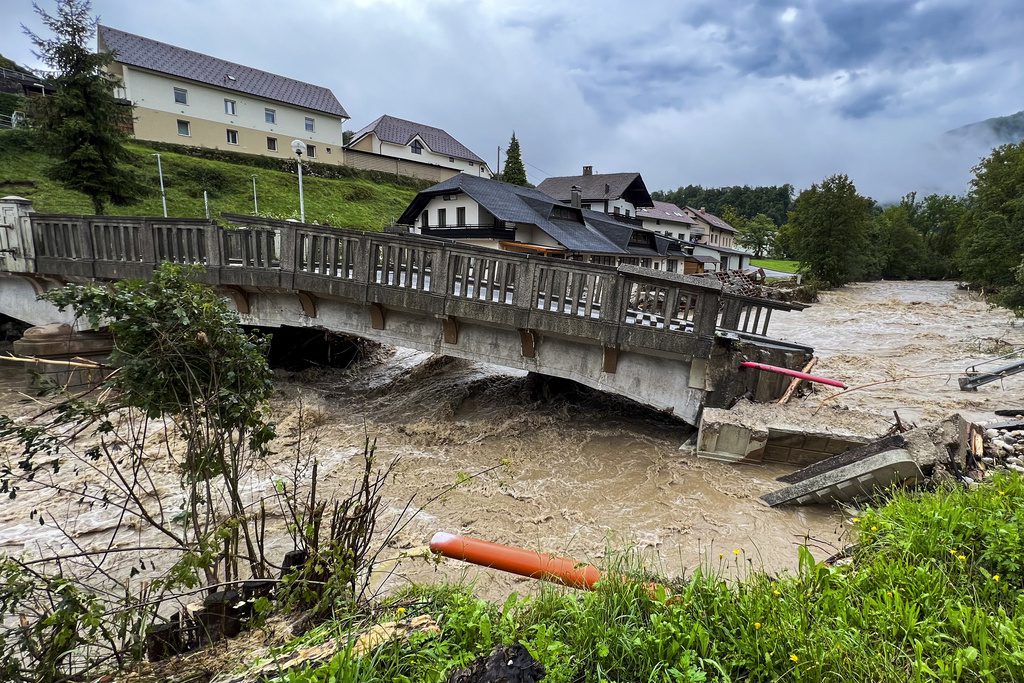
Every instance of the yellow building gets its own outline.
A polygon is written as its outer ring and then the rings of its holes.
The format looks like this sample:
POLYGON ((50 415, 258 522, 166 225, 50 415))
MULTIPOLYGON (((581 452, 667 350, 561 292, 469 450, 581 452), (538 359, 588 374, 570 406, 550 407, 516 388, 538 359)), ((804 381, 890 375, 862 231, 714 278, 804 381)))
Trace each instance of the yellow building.
POLYGON ((138 139, 294 159, 291 142, 298 138, 306 144, 303 157, 324 163, 344 163, 343 124, 350 117, 330 89, 245 66, 101 25, 98 30, 98 49, 115 53, 115 60, 108 69, 123 81, 122 97, 132 102, 134 110, 134 135, 138 139))

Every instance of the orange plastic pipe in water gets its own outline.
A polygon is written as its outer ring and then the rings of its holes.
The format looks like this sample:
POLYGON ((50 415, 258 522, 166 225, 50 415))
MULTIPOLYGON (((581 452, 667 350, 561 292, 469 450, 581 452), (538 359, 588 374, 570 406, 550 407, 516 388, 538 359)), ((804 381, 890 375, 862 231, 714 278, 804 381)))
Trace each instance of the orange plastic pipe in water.
POLYGON ((590 564, 579 563, 571 559, 444 532, 436 532, 429 543, 431 551, 449 558, 460 560, 485 567, 497 569, 522 576, 548 581, 583 590, 592 590, 601 577, 600 569, 590 564))

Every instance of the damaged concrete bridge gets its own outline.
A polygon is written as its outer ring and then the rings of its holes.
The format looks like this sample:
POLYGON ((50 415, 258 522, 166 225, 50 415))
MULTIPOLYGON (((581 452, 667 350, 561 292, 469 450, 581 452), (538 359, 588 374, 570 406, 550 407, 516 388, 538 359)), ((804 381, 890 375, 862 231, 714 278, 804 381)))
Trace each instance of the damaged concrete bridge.
POLYGON ((695 424, 704 405, 726 407, 740 396, 769 401, 781 395, 789 381, 781 376, 739 370, 740 361, 751 360, 793 368, 803 367, 813 350, 767 337, 771 313, 801 306, 728 293, 714 280, 628 266, 615 267, 498 251, 418 235, 377 233, 224 214, 226 226, 207 220, 37 214, 23 198, 0 199, 0 313, 33 325, 72 321, 36 295, 65 283, 149 277, 156 265, 163 262, 201 266, 196 278, 214 287, 233 303, 245 325, 315 327, 390 344, 574 380, 596 389, 618 394, 695 424))

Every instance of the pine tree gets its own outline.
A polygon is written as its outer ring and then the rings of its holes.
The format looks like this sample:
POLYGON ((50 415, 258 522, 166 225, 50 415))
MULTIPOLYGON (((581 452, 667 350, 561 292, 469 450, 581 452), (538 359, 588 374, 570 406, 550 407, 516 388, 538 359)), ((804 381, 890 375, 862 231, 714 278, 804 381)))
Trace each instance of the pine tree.
POLYGON ((523 161, 522 161, 520 145, 515 133, 513 133, 506 155, 505 168, 502 174, 502 181, 521 186, 527 186, 529 185, 523 161))
POLYGON ((88 195, 97 214, 102 213, 106 203, 128 204, 140 191, 132 173, 121 164, 129 157, 123 145, 131 119, 131 108, 117 100, 113 91, 120 81, 103 70, 114 59, 110 52, 91 52, 89 44, 96 33, 97 20, 92 17, 90 0, 58 0, 55 16, 36 5, 35 10, 54 37, 45 39, 23 26, 24 31, 36 46, 36 54, 56 75, 50 80, 56 91, 52 96, 36 98, 32 117, 42 136, 43 146, 55 161, 47 174, 66 187, 88 195))

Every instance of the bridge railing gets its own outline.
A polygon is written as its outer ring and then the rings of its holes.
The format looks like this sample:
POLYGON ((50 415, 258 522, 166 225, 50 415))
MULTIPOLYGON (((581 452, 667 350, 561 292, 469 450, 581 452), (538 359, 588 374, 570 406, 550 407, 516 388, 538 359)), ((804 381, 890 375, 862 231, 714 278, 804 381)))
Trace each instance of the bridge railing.
POLYGON ((201 279, 215 286, 283 288, 314 296, 337 297, 376 305, 383 309, 421 311, 451 320, 468 320, 593 340, 613 348, 647 348, 707 358, 718 329, 764 337, 773 310, 790 308, 785 304, 723 293, 720 282, 631 266, 616 267, 501 251, 419 235, 377 233, 226 214, 227 227, 205 220, 31 214, 31 236, 35 250, 35 272, 48 275, 110 279, 147 276, 158 262, 202 265, 205 269, 201 279))

